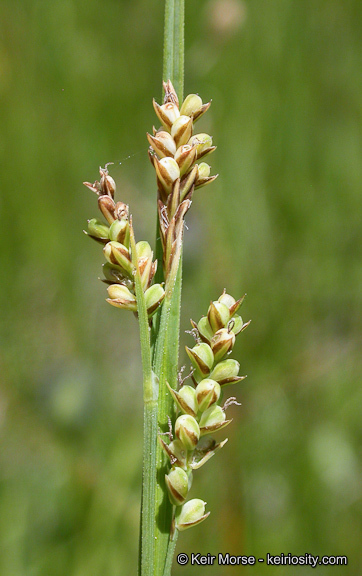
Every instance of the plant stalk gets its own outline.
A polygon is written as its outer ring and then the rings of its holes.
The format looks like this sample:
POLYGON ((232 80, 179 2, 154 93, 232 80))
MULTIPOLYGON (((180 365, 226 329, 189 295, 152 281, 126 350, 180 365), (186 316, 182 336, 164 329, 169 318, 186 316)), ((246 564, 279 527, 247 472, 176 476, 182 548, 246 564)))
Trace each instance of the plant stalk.
MULTIPOLYGON (((157 441, 158 429, 162 432, 168 432, 168 417, 174 420, 174 402, 166 387, 166 379, 172 388, 176 388, 178 367, 181 293, 182 277, 182 254, 174 279, 168 279, 168 289, 160 313, 154 316, 151 340, 147 320, 147 335, 146 328, 147 313, 141 283, 138 289, 136 279, 136 294, 140 324, 144 387, 144 436, 143 485, 141 515, 141 539, 140 572, 141 576, 169 576, 177 537, 177 529, 170 539, 171 528, 174 518, 173 507, 169 500, 165 482, 165 476, 169 462, 157 441)), ((164 54, 163 69, 163 81, 170 79, 174 86, 180 101, 183 99, 184 63, 184 0, 165 0, 164 54)), ((156 282, 161 282, 163 274, 161 270, 162 250, 157 223, 156 257, 159 263, 159 271, 156 277, 156 282)), ((131 238, 132 254, 135 249, 132 244, 131 238)))
POLYGON ((130 241, 132 260, 135 267, 135 286, 140 333, 141 351, 143 374, 144 419, 143 448, 143 471, 140 536, 140 550, 139 571, 142 576, 154 576, 154 571, 155 526, 154 521, 156 511, 154 495, 156 488, 156 447, 158 427, 157 415, 158 407, 158 382, 152 370, 150 335, 146 304, 138 264, 133 227, 131 221, 130 226, 130 241))
MULTIPOLYGON (((160 316, 157 320, 157 340, 154 347, 153 360, 153 369, 159 380, 158 420, 160 431, 168 432, 168 417, 173 421, 175 417, 173 400, 166 386, 166 380, 172 388, 176 388, 179 356, 179 342, 182 272, 182 253, 174 280, 168 279, 168 287, 160 316)), ((174 518, 174 508, 169 500, 165 483, 165 475, 168 470, 169 463, 165 454, 158 443, 157 448, 157 484, 155 496, 157 515, 155 519, 155 576, 170 576, 177 535, 177 530, 170 540, 170 533, 174 518)), ((163 81, 171 80, 181 103, 183 99, 184 77, 184 19, 185 7, 184 0, 165 0, 165 7, 163 81)), ((162 248, 157 253, 162 255, 162 248)))

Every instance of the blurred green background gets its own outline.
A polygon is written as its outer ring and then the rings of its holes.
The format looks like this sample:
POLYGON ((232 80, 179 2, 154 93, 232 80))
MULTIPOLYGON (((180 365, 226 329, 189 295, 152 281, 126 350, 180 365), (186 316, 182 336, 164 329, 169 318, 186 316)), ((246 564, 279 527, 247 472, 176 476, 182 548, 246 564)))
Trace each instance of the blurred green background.
MULTIPOLYGON (((234 353, 248 379, 231 391, 243 405, 229 409, 234 421, 227 431, 230 440, 221 453, 195 475, 191 496, 206 499, 211 516, 204 524, 179 536, 178 551, 261 555, 282 553, 349 556, 348 568, 317 567, 322 574, 362 574, 361 471, 361 287, 361 217, 362 3, 358 0, 200 0, 186 5, 186 93, 197 92, 213 106, 198 126, 213 135, 218 150, 210 159, 213 172, 221 174, 215 184, 197 192, 186 224, 182 331, 190 328, 189 318, 199 319, 225 286, 234 297, 249 293, 242 310, 245 321, 252 317, 251 327, 239 337, 234 353)), ((81 183, 98 179, 98 167, 112 161, 111 173, 117 181, 119 198, 130 204, 138 239, 154 240, 155 214, 155 178, 147 158, 146 132, 156 123, 151 98, 161 99, 163 2, 112 0, 2 0, 0 28, 1 205, 0 574, 6 576, 116 576, 136 573, 141 472, 142 415, 141 378, 137 325, 133 316, 105 304, 105 286, 98 281, 103 261, 100 247, 82 235, 87 219, 97 215, 96 198, 81 183)), ((238 573, 288 576, 315 574, 311 568, 258 566, 247 568, 206 566, 205 573, 221 576, 238 573)), ((174 575, 198 575, 202 567, 174 567, 174 575)), ((182 333, 181 362, 186 362, 183 346, 192 342, 189 335, 182 333)))

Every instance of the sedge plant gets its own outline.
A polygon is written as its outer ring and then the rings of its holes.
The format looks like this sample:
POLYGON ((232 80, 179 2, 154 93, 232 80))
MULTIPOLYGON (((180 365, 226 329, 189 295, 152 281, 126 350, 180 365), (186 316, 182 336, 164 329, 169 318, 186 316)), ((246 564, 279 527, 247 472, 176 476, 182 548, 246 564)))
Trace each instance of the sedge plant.
POLYGON ((196 191, 214 181, 217 175, 210 175, 210 166, 203 160, 216 150, 211 136, 196 129, 196 124, 212 103, 204 103, 198 94, 190 94, 183 98, 184 18, 184 0, 166 0, 163 84, 164 95, 162 104, 153 101, 158 127, 147 133, 149 157, 154 170, 157 189, 157 209, 156 258, 149 243, 143 240, 136 242, 132 219, 127 205, 116 199, 116 185, 106 166, 100 169, 100 181, 83 183, 97 195, 102 219, 89 219, 87 234, 103 246, 104 259, 103 272, 108 294, 107 302, 117 308, 133 312, 139 324, 143 375, 144 425, 142 500, 141 507, 139 571, 140 576, 169 576, 178 533, 198 525, 208 517, 204 501, 199 498, 188 499, 194 472, 206 463, 228 440, 217 441, 211 436, 231 423, 225 413, 230 403, 237 403, 233 396, 220 405, 224 388, 245 378, 239 375, 239 363, 230 357, 237 335, 248 326, 237 313, 243 299, 236 300, 224 290, 218 299, 212 302, 199 321, 191 321, 195 344, 185 348, 191 364, 189 374, 183 378, 179 369, 179 344, 183 238, 185 231, 185 219, 196 191))

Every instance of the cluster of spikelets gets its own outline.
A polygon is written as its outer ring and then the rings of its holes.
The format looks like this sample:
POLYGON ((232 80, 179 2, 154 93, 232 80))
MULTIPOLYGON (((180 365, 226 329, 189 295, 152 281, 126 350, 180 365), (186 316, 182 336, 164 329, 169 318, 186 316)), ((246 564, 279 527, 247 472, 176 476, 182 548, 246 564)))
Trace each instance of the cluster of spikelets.
MULTIPOLYGON (((107 223, 102 222, 95 218, 88 221, 88 235, 104 245, 103 251, 107 262, 103 265, 104 281, 108 286, 109 303, 119 308, 137 312, 137 305, 134 280, 135 266, 130 250, 130 226, 128 206, 121 202, 115 202, 114 197, 116 187, 114 179, 109 175, 107 165, 104 169, 100 168, 101 179, 92 184, 85 182, 84 184, 98 195, 98 206, 107 223)), ((136 256, 146 303, 147 311, 149 318, 154 314, 162 302, 165 294, 164 289, 160 283, 151 285, 157 268, 157 261, 153 261, 153 253, 148 242, 141 241, 136 244, 136 256)))
POLYGON ((211 136, 205 133, 194 133, 194 123, 210 108, 211 102, 204 104, 198 94, 189 94, 185 99, 180 107, 177 95, 170 80, 164 86, 165 96, 162 106, 153 101, 154 109, 162 126, 158 129, 153 128, 153 135, 146 134, 150 145, 149 153, 150 159, 156 171, 158 191, 158 210, 161 238, 163 250, 163 260, 166 283, 171 271, 177 270, 181 248, 184 224, 184 217, 191 205, 191 201, 194 190, 212 182, 217 176, 210 176, 210 165, 200 160, 215 150, 211 136))
MULTIPOLYGON (((211 136, 204 133, 194 134, 194 123, 206 112, 211 103, 203 104, 201 98, 195 94, 187 95, 180 109, 177 96, 171 82, 164 83, 165 97, 162 106, 153 101, 155 111, 162 125, 159 129, 153 128, 153 135, 146 134, 150 144, 149 155, 156 172, 158 189, 158 207, 160 234, 163 250, 163 262, 166 285, 171 273, 177 271, 181 250, 185 215, 191 205, 191 201, 194 190, 213 181, 217 176, 210 176, 210 165, 198 161, 215 150, 211 136)), ((137 312, 137 304, 134 279, 135 266, 130 249, 130 231, 129 210, 126 204, 114 200, 116 185, 109 173, 107 166, 100 169, 100 180, 93 183, 83 182, 87 187, 98 195, 98 206, 106 222, 94 218, 88 221, 88 235, 104 245, 104 255, 107 261, 103 266, 104 282, 108 284, 108 302, 116 307, 137 312)), ((152 283, 157 267, 157 260, 153 262, 153 253, 148 242, 143 241, 136 243, 137 261, 141 277, 149 319, 157 311, 165 296, 164 285, 152 283)))
POLYGON ((236 335, 249 326, 236 313, 243 300, 236 300, 224 292, 218 300, 211 303, 207 315, 197 323, 191 321, 193 328, 192 332, 198 343, 192 348, 185 347, 192 364, 192 377, 195 387, 181 383, 179 391, 169 388, 180 414, 176 420, 174 430, 175 437, 168 445, 160 436, 160 441, 171 462, 171 470, 165 477, 171 503, 176 506, 176 529, 184 530, 203 521, 210 514, 205 512, 205 503, 198 498, 185 502, 192 483, 192 472, 208 461, 228 440, 218 443, 209 435, 227 426, 232 421, 226 419, 225 411, 230 404, 237 403, 234 397, 229 398, 221 408, 220 403, 223 386, 241 381, 245 376, 238 376, 240 366, 236 360, 224 357, 232 351, 236 335))

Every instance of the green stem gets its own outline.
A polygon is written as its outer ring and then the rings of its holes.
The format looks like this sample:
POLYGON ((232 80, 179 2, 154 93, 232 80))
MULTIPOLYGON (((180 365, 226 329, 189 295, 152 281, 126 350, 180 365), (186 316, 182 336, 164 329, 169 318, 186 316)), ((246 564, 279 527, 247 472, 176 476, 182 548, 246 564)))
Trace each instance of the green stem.
POLYGON ((164 82, 170 79, 173 84, 179 99, 181 103, 183 99, 184 71, 184 22, 185 4, 184 0, 165 0, 165 22, 164 33, 163 78, 164 82))
MULTIPOLYGON (((154 319, 154 327, 152 333, 152 347, 153 371, 159 382, 158 417, 158 427, 163 432, 168 432, 168 416, 174 421, 174 402, 166 387, 166 380, 174 389, 177 385, 177 380, 179 349, 180 313, 182 276, 182 256, 177 271, 173 279, 168 278, 165 298, 160 312, 154 319)), ((173 517, 173 507, 169 500, 165 483, 165 476, 169 463, 160 445, 157 442, 157 448, 154 479, 156 483, 153 494, 154 520, 153 545, 153 576, 169 575, 176 542, 177 532, 170 541, 170 534, 173 517)), ((170 79, 177 93, 180 103, 183 99, 184 51, 184 0, 165 0, 164 56, 163 73, 163 81, 170 79)), ((159 237, 157 222, 156 256, 161 268, 162 256, 162 247, 159 237)), ((155 281, 159 282, 162 275, 160 270, 155 281)), ((155 431, 155 440, 158 435, 155 431)), ((140 572, 143 576, 147 573, 140 572)))
POLYGON ((154 564, 155 532, 154 520, 156 512, 154 495, 156 488, 156 448, 158 425, 158 382, 152 370, 150 337, 147 311, 138 263, 133 227, 131 221, 130 230, 130 241, 132 260, 135 267, 135 287, 137 302, 137 309, 139 322, 143 378, 144 414, 143 468, 140 540, 140 554, 139 571, 142 576, 154 576, 154 564))
MULTIPOLYGON (((167 291, 162 308, 159 331, 154 356, 153 368, 159 379, 158 421, 160 430, 164 432, 168 432, 168 416, 174 421, 174 402, 166 386, 166 379, 172 388, 176 388, 177 382, 179 338, 182 273, 181 259, 172 291, 167 291)), ((157 449, 157 484, 155 498, 157 513, 155 529, 155 576, 162 576, 168 548, 173 517, 173 507, 169 500, 164 476, 168 472, 169 462, 162 448, 158 444, 157 449)))
POLYGON ((170 540, 167 553, 164 571, 163 576, 171 576, 171 572, 174 554, 176 546, 178 534, 178 530, 176 528, 173 536, 170 540))

